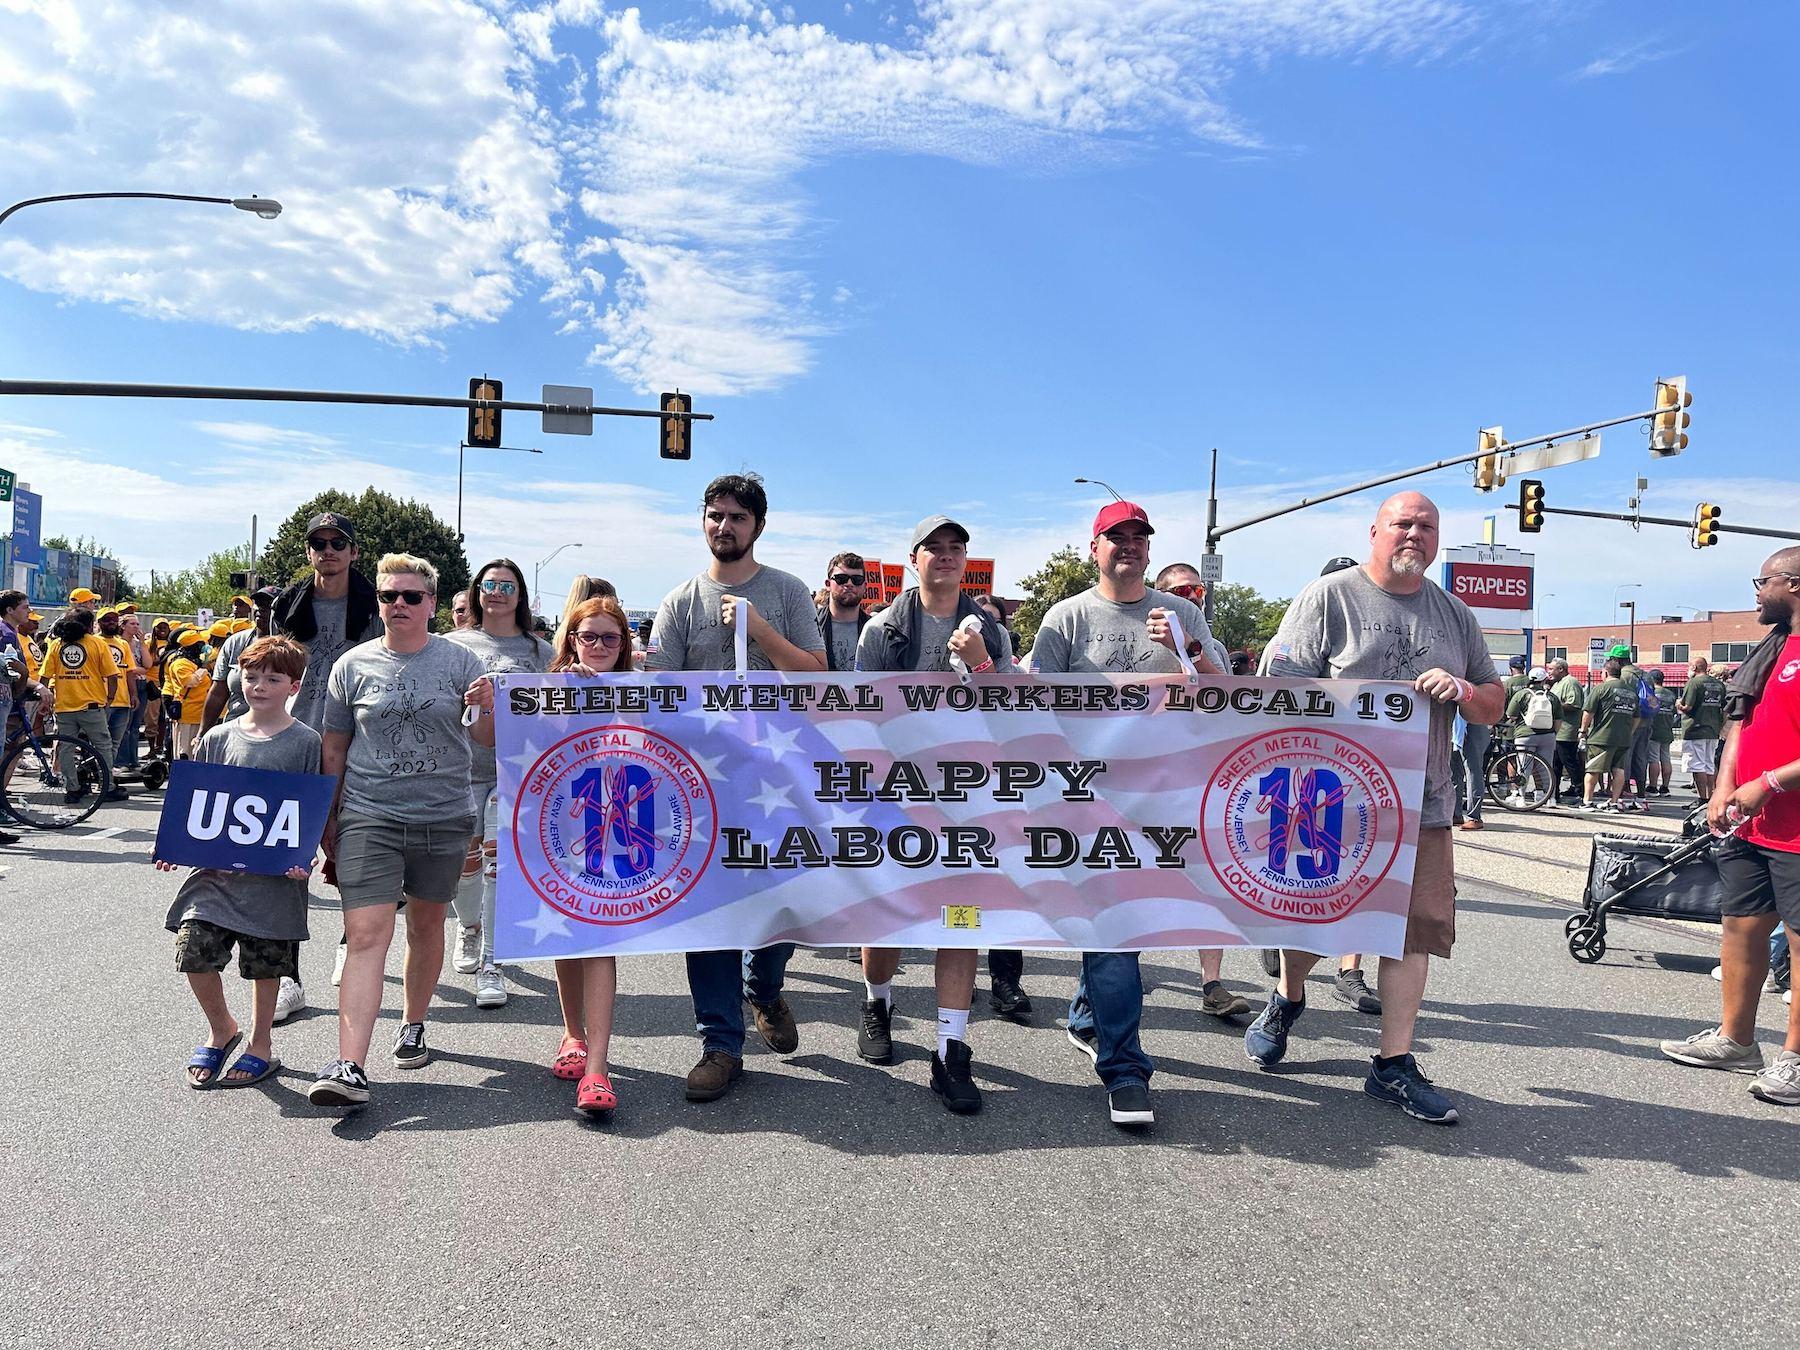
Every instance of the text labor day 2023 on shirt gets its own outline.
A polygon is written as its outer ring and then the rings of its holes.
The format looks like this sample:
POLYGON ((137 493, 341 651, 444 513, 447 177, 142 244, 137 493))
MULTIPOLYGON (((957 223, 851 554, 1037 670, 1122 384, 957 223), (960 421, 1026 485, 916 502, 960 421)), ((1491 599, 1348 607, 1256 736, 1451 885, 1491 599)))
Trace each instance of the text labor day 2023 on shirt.
POLYGON ((1398 954, 1403 941, 1426 756, 1428 708, 1408 686, 1380 682, 1052 676, 961 680, 955 675, 503 675, 497 713, 500 814, 497 951, 503 959, 752 948, 785 941, 815 946, 1020 947, 1121 950, 1242 945, 1398 954))

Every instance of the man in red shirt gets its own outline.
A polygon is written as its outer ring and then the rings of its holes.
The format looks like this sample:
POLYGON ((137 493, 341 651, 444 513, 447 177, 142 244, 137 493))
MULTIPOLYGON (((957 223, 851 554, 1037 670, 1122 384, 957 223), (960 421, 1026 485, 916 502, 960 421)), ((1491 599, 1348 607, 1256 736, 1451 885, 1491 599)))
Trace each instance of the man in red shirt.
POLYGON ((1757 1002, 1769 964, 1768 939, 1778 922, 1786 926, 1791 951, 1800 939, 1800 754, 1800 608, 1800 547, 1790 547, 1768 557, 1754 583, 1760 621, 1775 630, 1733 681, 1728 702, 1729 723, 1707 818, 1715 834, 1742 822, 1742 829, 1718 848, 1723 926, 1721 949, 1722 1023, 1717 1029, 1660 1045, 1664 1055, 1683 1064, 1756 1073, 1749 1092, 1763 1100, 1786 1105, 1800 1104, 1800 1010, 1790 1007, 1785 1045, 1766 1068, 1754 1039, 1757 1002), (1741 678, 1756 667, 1755 679, 1741 678))

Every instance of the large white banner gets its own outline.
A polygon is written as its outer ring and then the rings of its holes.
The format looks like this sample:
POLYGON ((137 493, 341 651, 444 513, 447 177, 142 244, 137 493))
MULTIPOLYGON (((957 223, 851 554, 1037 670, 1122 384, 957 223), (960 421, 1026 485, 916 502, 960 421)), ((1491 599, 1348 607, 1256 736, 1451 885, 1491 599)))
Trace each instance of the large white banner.
POLYGON ((863 675, 793 676, 759 673, 500 677, 497 703, 500 804, 497 954, 504 959, 758 947, 784 941, 820 946, 1033 947, 1116 950, 1242 945, 1398 955, 1402 949, 1424 772, 1428 710, 1409 686, 1389 683, 1170 677, 863 675))

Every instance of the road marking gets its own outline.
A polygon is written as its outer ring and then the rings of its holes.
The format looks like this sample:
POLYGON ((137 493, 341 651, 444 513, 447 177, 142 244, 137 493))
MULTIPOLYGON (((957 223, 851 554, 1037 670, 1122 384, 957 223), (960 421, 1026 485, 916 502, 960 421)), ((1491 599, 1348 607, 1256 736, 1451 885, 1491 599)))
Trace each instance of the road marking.
POLYGON ((105 827, 79 837, 91 840, 105 840, 117 837, 127 832, 123 827, 105 827))

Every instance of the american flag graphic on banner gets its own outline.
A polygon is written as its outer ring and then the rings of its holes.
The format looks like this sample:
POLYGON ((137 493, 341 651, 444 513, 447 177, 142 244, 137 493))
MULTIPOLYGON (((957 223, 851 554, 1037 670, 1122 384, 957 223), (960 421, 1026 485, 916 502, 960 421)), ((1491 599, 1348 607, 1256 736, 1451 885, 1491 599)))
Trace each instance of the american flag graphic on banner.
POLYGON ((1376 682, 1101 676, 812 675, 750 674, 506 675, 496 681, 500 821, 496 953, 502 960, 760 947, 781 941, 818 946, 1019 947, 1125 950, 1243 945, 1399 955, 1403 940, 1425 766, 1428 707, 1408 686, 1376 682))

